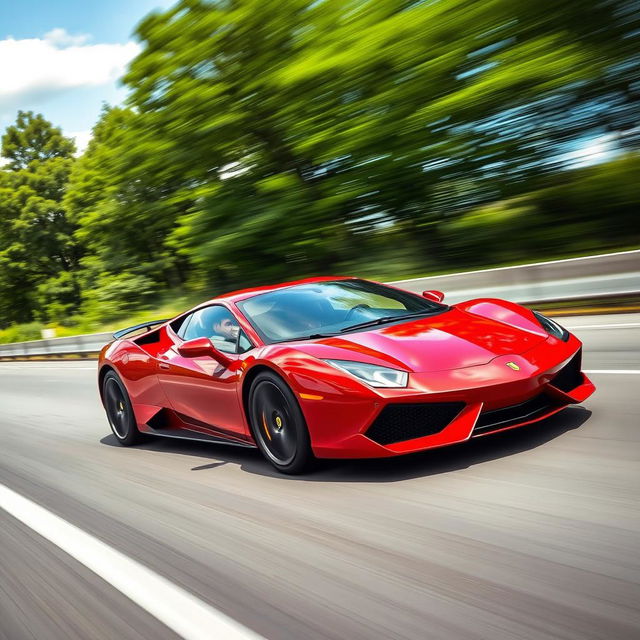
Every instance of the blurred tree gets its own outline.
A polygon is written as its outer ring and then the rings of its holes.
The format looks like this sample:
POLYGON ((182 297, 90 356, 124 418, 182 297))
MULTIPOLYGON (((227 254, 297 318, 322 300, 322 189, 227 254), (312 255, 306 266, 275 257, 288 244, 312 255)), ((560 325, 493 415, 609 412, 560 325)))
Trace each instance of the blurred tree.
MULTIPOLYGON (((358 232, 395 223, 420 238, 427 265, 448 263, 441 223, 482 203, 525 191, 535 177, 556 167, 551 160, 568 140, 596 133, 607 111, 595 104, 613 89, 604 79, 614 74, 620 83, 624 74, 614 70, 636 53, 632 10, 620 17, 624 2, 597 3, 511 0, 476 3, 459 0, 412 2, 396 0, 293 0, 287 3, 259 0, 216 2, 184 0, 168 11, 148 16, 137 29, 144 47, 125 79, 133 90, 131 101, 162 144, 162 152, 144 162, 149 171, 170 174, 177 191, 165 194, 168 201, 182 203, 188 213, 180 218, 170 243, 210 275, 235 272, 244 280, 264 277, 265 267, 274 279, 290 272, 328 271, 363 243, 358 232)), ((630 83, 626 102, 634 102, 630 83)))
POLYGON ((619 157, 607 163, 567 171, 561 176, 556 174, 545 180, 540 188, 516 197, 483 205, 443 224, 442 232, 452 255, 464 267, 478 267, 494 262, 501 263, 518 262, 523 255, 540 256, 596 252, 640 243, 640 226, 637 221, 640 208, 640 181, 634 178, 640 173, 640 154, 634 153, 619 157))
POLYGON ((269 90, 269 74, 290 56, 293 33, 297 26, 304 26, 304 12, 308 3, 296 1, 289 3, 193 3, 179 4, 170 12, 150 16, 138 29, 147 46, 126 77, 134 89, 133 102, 149 127, 163 140, 162 154, 147 159, 148 170, 164 175, 178 188, 167 198, 187 209, 171 238, 171 245, 222 286, 263 276, 278 278, 292 271, 330 269, 338 257, 341 231, 327 197, 332 197, 334 206, 339 207, 340 194, 319 192, 307 170, 309 159, 295 153, 286 139, 286 123, 265 99, 269 90))
POLYGON ((37 317, 47 316, 47 305, 53 304, 58 313, 70 311, 78 302, 79 292, 74 273, 79 258, 79 249, 73 238, 73 227, 69 222, 61 202, 73 161, 74 143, 41 116, 30 113, 19 112, 16 124, 8 128, 2 139, 2 155, 10 160, 8 167, 0 172, 0 320, 4 327, 12 322, 25 322, 37 317), (49 288, 50 282, 59 280, 62 273, 66 273, 64 293, 57 297, 49 288), (39 297, 41 293, 46 293, 46 300, 39 297))

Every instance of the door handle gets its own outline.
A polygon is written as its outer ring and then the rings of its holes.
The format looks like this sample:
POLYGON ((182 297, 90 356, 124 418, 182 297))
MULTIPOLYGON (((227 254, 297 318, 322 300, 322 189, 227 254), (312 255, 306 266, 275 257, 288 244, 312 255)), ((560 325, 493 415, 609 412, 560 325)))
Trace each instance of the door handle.
POLYGON ((168 363, 160 362, 159 364, 159 368, 164 369, 170 369, 170 365, 168 363))

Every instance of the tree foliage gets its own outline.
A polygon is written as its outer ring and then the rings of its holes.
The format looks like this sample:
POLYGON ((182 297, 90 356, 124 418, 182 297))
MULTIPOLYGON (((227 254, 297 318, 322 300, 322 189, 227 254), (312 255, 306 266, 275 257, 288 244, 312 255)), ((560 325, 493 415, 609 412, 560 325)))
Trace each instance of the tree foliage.
POLYGON ((3 326, 12 322, 24 322, 39 316, 58 317, 69 312, 79 300, 79 292, 75 279, 75 272, 78 265, 79 248, 74 238, 74 226, 69 222, 62 201, 73 162, 74 143, 41 116, 19 112, 16 124, 8 128, 2 139, 2 156, 9 159, 8 169, 0 171, 0 310, 3 326), (52 287, 57 287, 59 294, 53 294, 52 287))
POLYGON ((552 159, 569 139, 597 130, 611 114, 595 103, 610 99, 614 87, 601 81, 634 54, 627 36, 634 26, 619 16, 624 3, 538 2, 504 0, 482 3, 451 0, 427 3, 384 0, 262 2, 255 0, 210 3, 190 0, 148 17, 137 30, 144 47, 125 79, 133 91, 131 101, 148 129, 163 141, 162 154, 146 157, 149 171, 170 177, 176 189, 166 198, 183 203, 189 212, 179 219, 169 242, 211 277, 227 274, 233 278, 282 277, 291 271, 331 270, 362 244, 362 232, 383 225, 402 225, 418 239, 434 263, 446 262, 447 251, 439 234, 442 222, 477 205, 524 191, 538 175, 559 169, 552 159), (577 127, 572 110, 585 110, 577 127))
POLYGON ((63 136, 61 130, 55 127, 40 114, 35 115, 31 112, 19 111, 15 125, 8 127, 2 138, 2 156, 9 160, 8 168, 15 171, 27 169, 33 162, 40 162, 55 158, 72 156, 76 149, 73 140, 63 136))
POLYGON ((637 155, 586 171, 567 171, 566 156, 577 145, 607 134, 621 152, 637 149, 639 8, 627 0, 579 1, 469 0, 181 0, 168 10, 149 14, 136 29, 143 48, 123 80, 131 91, 127 106, 103 109, 87 151, 74 162, 72 143, 40 116, 22 113, 3 138, 3 153, 10 163, 0 176, 0 267, 0 304, 21 300, 10 319, 61 316, 79 302, 94 315, 110 301, 112 315, 152 302, 161 290, 197 287, 213 291, 259 281, 360 268, 389 273, 402 268, 429 270, 515 259, 569 245, 571 225, 581 232, 575 248, 616 246, 637 241, 631 213, 638 204, 637 155), (491 243, 507 239, 509 251, 493 249, 491 243))

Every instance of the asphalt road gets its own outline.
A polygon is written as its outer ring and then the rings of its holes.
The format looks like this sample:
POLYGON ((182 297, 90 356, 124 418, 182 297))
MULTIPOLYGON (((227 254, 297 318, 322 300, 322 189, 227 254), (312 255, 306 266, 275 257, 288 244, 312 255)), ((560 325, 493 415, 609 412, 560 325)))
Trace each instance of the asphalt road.
MULTIPOLYGON (((537 425, 414 456, 383 461, 331 462, 310 476, 280 477, 254 451, 161 439, 129 450, 118 446, 111 435, 97 396, 94 363, 0 363, 0 483, 51 511, 270 640, 337 639, 342 640, 401 639, 632 639, 640 636, 640 375, 623 372, 640 370, 640 314, 563 319, 585 341, 585 365, 599 389, 583 406, 569 409, 537 425)), ((179 636, 85 566, 0 509, 0 639, 161 639, 179 636)))

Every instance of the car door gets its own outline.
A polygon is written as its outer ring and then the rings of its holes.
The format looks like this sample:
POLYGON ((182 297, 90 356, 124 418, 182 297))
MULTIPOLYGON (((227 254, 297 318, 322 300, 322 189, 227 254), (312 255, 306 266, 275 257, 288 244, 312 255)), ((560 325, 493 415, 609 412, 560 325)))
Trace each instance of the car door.
POLYGON ((188 316, 174 335, 174 344, 158 356, 158 378, 173 410, 194 430, 215 435, 225 435, 245 440, 249 436, 245 425, 238 387, 242 369, 243 355, 238 351, 246 351, 253 346, 241 331, 238 321, 229 309, 221 305, 211 305, 197 310, 188 316), (231 363, 225 367, 210 357, 185 357, 178 352, 178 347, 183 341, 203 337, 210 338, 215 347, 230 357, 231 363))

